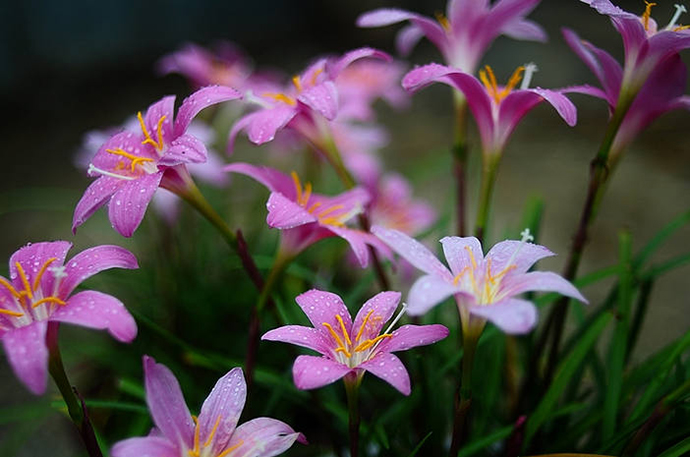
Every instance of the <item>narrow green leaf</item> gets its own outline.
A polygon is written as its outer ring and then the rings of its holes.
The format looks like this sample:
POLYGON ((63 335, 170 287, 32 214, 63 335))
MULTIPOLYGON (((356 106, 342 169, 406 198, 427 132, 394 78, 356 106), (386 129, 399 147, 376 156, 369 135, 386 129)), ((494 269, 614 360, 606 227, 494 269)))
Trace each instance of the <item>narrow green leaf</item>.
POLYGON ((429 432, 419 443, 408 457, 414 457, 418 452, 427 440, 432 434, 434 432, 429 432))
POLYGON ((656 234, 644 248, 640 252, 636 257, 633 263, 633 268, 636 269, 643 265, 660 246, 668 238, 679 229, 683 227, 685 224, 690 223, 690 210, 684 213, 683 213, 677 217, 656 234))
POLYGON ((567 385, 567 383, 583 362, 586 356, 593 347, 596 342, 599 335, 607 325, 612 317, 611 313, 605 313, 600 316, 588 329, 573 349, 558 366, 554 380, 528 421, 526 428, 526 432, 525 443, 528 443, 556 406, 561 394, 567 385))
POLYGON ((688 437, 666 450, 661 454, 657 457, 681 457, 690 453, 690 437, 688 437))
POLYGON ((489 446, 501 440, 508 438, 512 432, 514 427, 511 425, 502 428, 486 436, 472 442, 464 446, 458 453, 458 457, 469 457, 485 449, 489 446))
MULTIPOLYGON (((149 412, 147 407, 145 405, 128 402, 94 400, 93 400, 85 400, 86 405, 89 410, 94 409, 104 409, 126 411, 140 413, 148 416, 149 412)), ((51 402, 51 407, 60 410, 65 410, 66 406, 63 400, 56 400, 51 402)))
POLYGON ((628 346, 626 350, 626 362, 628 361, 636 345, 644 319, 647 313, 649 301, 654 284, 653 280, 649 279, 643 281, 640 286, 639 292, 632 320, 628 342, 628 346))

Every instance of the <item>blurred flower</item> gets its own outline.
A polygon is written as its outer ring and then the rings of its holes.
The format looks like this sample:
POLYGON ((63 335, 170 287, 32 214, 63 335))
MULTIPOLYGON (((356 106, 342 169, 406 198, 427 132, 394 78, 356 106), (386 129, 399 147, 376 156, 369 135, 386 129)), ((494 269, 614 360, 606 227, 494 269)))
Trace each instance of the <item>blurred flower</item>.
POLYGON ((169 369, 148 356, 144 356, 144 368, 146 399, 155 427, 147 437, 132 438, 116 443, 110 452, 113 457, 231 457, 270 457, 278 455, 290 448, 295 441, 306 444, 306 439, 286 424, 278 420, 264 417, 251 420, 237 427, 238 420, 244 407, 246 396, 246 385, 241 368, 235 368, 219 379, 203 404, 198 418, 190 414, 182 394, 178 381, 169 369))
POLYGON ((376 187, 381 175, 382 164, 377 154, 379 149, 386 145, 389 141, 389 135, 383 128, 372 123, 361 124, 345 121, 335 121, 330 124, 333 140, 342 157, 345 166, 365 188, 370 190, 376 187))
MULTIPOLYGON (((361 48, 347 53, 338 59, 321 58, 306 69, 304 73, 294 76, 291 85, 285 89, 276 88, 276 92, 250 93, 245 94, 245 100, 259 105, 260 109, 243 117, 236 122, 230 133, 228 147, 231 152, 236 138, 241 130, 246 130, 249 140, 256 144, 262 144, 273 140, 278 131, 287 127, 296 131, 306 140, 324 150, 323 143, 331 138, 328 123, 338 117, 340 105, 347 106, 346 102, 341 100, 336 82, 340 74, 349 66, 360 59, 366 58, 391 59, 386 53, 369 48, 361 48)), ((354 101, 350 111, 361 114, 363 99, 369 100, 369 95, 354 101)))
POLYGON ((540 0, 498 0, 491 6, 488 0, 449 0, 446 15, 438 14, 436 20, 404 10, 389 8, 378 9, 361 15, 357 20, 357 25, 361 27, 379 27, 406 21, 411 23, 400 31, 397 38, 397 46, 400 53, 407 55, 420 39, 424 36, 436 46, 444 57, 446 63, 467 73, 474 73, 481 58, 493 41, 500 35, 506 35, 516 39, 542 41, 546 41, 546 34, 540 26, 524 17, 535 8, 540 0))
POLYGON ((262 336, 263 340, 280 341, 302 346, 319 352, 321 357, 304 355, 298 356, 293 367, 294 383, 300 389, 313 389, 329 384, 351 373, 360 380, 366 370, 390 384, 405 395, 409 395, 411 390, 409 376, 402 362, 392 352, 410 349, 415 347, 434 343, 448 336, 448 329, 441 325, 405 325, 390 333, 404 311, 406 305, 382 334, 382 327, 392 316, 400 300, 400 292, 381 292, 367 301, 358 312, 353 323, 350 314, 340 296, 325 291, 311 290, 296 297, 296 301, 312 323, 313 328, 295 325, 284 326, 270 331, 262 336))
POLYGON ((199 90, 184 100, 178 111, 178 117, 174 119, 174 96, 168 96, 150 106, 145 115, 138 114, 140 131, 124 131, 113 136, 101 147, 89 165, 88 172, 90 176, 100 176, 88 188, 76 207, 72 227, 74 231, 99 208, 109 201, 109 218, 114 229, 127 238, 131 236, 141 222, 146 209, 156 189, 160 186, 182 195, 189 187, 191 180, 186 164, 207 162, 207 150, 202 141, 187 132, 192 119, 204 108, 217 103, 239 98, 240 94, 229 87, 211 86, 199 90))
POLYGON ((371 223, 386 228, 398 230, 409 235, 414 236, 427 229, 432 225, 437 216, 436 212, 427 202, 413 198, 411 186, 400 174, 390 173, 382 177, 376 189, 371 189, 372 201, 369 212, 371 223))
POLYGON ((138 269, 136 258, 128 251, 121 247, 104 245, 84 250, 65 263, 66 254, 73 244, 65 241, 30 243, 14 253, 9 260, 10 281, 0 276, 0 336, 9 362, 17 377, 35 394, 42 394, 46 389, 48 353, 46 334, 49 322, 64 322, 99 329, 105 329, 119 341, 128 342, 133 340, 137 332, 135 321, 119 300, 110 295, 94 291, 84 291, 71 295, 80 283, 101 271, 112 268, 138 269))
POLYGON ((372 246, 388 257, 390 250, 377 238, 369 233, 347 227, 346 223, 362 213, 370 198, 369 194, 362 188, 355 188, 334 197, 313 193, 311 184, 307 182, 304 186, 295 172, 288 176, 277 170, 243 163, 236 163, 225 166, 224 171, 240 173, 249 176, 268 188, 271 192, 266 206, 268 210, 267 223, 270 227, 281 229, 281 250, 291 256, 295 256, 312 244, 326 237, 339 236, 348 242, 363 268, 368 265, 369 255, 367 245, 372 246))
POLYGON ((513 297, 527 291, 553 291, 586 302, 586 300, 572 284, 557 274, 550 272, 526 272, 534 263, 543 258, 555 255, 545 247, 527 242, 532 238, 526 230, 521 241, 508 240, 498 243, 484 256, 480 242, 474 237, 445 237, 440 240, 450 269, 446 268, 425 246, 401 232, 374 226, 371 231, 413 265, 428 274, 414 282, 409 294, 409 312, 413 315, 420 315, 452 295, 456 298, 463 326, 471 326, 474 321, 479 328, 487 319, 507 333, 526 333, 536 325, 537 313, 534 303, 513 297))
POLYGON ((499 86, 491 68, 487 65, 485 69, 480 71, 480 80, 469 74, 459 70, 437 64, 429 64, 410 71, 403 79, 403 85, 407 90, 414 91, 436 82, 445 83, 463 92, 478 127, 485 156, 500 157, 511 134, 524 115, 544 100, 551 104, 568 125, 573 126, 577 119, 577 112, 573 103, 562 94, 563 90, 552 90, 537 88, 528 88, 533 72, 537 70, 535 64, 529 64, 516 70, 505 86, 499 86))
MULTIPOLYGON (((658 117, 668 111, 680 108, 690 109, 690 97, 684 95, 687 81, 687 70, 679 55, 674 54, 661 60, 652 71, 636 95, 622 121, 611 146, 611 158, 614 162, 639 133, 658 117)), ((601 85, 602 89, 586 86, 577 86, 566 89, 570 92, 577 92, 601 98, 607 102, 612 115, 619 103, 623 83, 623 70, 619 64, 610 54, 586 41, 580 39, 576 32, 564 28, 563 33, 568 44, 596 76, 601 85)))

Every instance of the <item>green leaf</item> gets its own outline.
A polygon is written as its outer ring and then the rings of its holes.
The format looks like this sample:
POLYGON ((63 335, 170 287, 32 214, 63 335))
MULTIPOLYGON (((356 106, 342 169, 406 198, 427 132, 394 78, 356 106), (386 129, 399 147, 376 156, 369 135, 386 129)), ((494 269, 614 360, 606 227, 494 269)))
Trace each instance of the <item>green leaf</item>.
POLYGON ((429 432, 419 443, 408 457, 414 457, 418 452, 427 440, 432 434, 434 432, 429 432))
POLYGON ((529 443, 531 439, 545 421, 556 406, 561 394, 567 385, 570 379, 583 362, 586 356, 593 347, 601 333, 607 325, 612 317, 611 313, 604 313, 591 325, 571 351, 558 366, 554 380, 528 421, 526 428, 525 444, 529 443))
POLYGON ((636 257, 633 263, 633 268, 636 269, 643 265, 660 246, 674 233, 679 229, 690 222, 690 210, 678 216, 655 235, 636 257))
POLYGON ((514 427, 511 425, 502 428, 486 436, 472 442, 464 446, 458 453, 458 457, 469 457, 485 449, 496 442, 508 438, 512 432, 514 427))
POLYGON ((661 454, 657 457, 681 457, 690 453, 690 437, 688 437, 666 450, 661 454))

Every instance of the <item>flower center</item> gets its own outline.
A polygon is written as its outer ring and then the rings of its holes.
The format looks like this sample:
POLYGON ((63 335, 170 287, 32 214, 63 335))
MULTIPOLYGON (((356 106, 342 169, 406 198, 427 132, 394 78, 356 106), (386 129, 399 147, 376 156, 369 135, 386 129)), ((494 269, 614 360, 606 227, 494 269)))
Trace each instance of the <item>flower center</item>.
POLYGON ((655 3, 649 2, 645 0, 645 6, 646 4, 645 10, 641 17, 642 22, 645 30, 648 31, 649 29, 649 22, 651 14, 651 11, 652 7, 658 5, 655 3))
POLYGON ((682 13, 686 13, 688 11, 684 5, 676 4, 674 6, 676 10, 669 23, 664 30, 670 30, 676 32, 678 31, 690 29, 690 26, 686 25, 687 26, 677 25, 676 24, 682 13))
POLYGON ((213 439, 222 419, 222 415, 218 415, 213 427, 206 441, 202 445, 200 442, 200 425, 196 416, 191 416, 195 424, 193 448, 187 451, 190 457, 225 457, 245 443, 241 440, 233 446, 224 450, 215 456, 211 454, 212 450, 213 439))
POLYGON ((311 214, 317 217, 319 224, 328 225, 339 227, 343 227, 346 221, 361 212, 361 208, 353 208, 351 211, 343 213, 344 205, 323 205, 323 201, 317 201, 310 204, 310 199, 312 196, 312 186, 310 182, 306 182, 303 186, 296 172, 294 170, 291 174, 295 187, 297 196, 296 201, 299 205, 307 210, 311 214))
MULTIPOLYGON (((303 79, 300 75, 294 75, 291 81, 298 94, 302 92, 305 87, 312 87, 316 84, 318 76, 324 71, 321 68, 314 71, 310 78, 305 83, 303 79)), ((283 92, 275 93, 268 92, 261 95, 286 104, 290 106, 296 106, 297 102, 296 97, 288 95, 283 92)))
POLYGON ((441 26, 446 32, 450 32, 451 30, 451 26, 450 22, 446 16, 441 12, 437 11, 436 13, 435 11, 435 17, 438 22, 441 26))
MULTIPOLYGON (((485 65, 485 69, 479 71, 479 76, 488 93, 494 100, 496 104, 500 104, 503 99, 509 95, 511 91, 515 88, 522 78, 522 75, 525 70, 525 66, 519 66, 514 72, 507 83, 503 88, 499 88, 495 75, 492 69, 489 65, 485 65)), ((529 74, 529 78, 531 79, 531 75, 535 70, 535 66, 533 66, 529 74)))

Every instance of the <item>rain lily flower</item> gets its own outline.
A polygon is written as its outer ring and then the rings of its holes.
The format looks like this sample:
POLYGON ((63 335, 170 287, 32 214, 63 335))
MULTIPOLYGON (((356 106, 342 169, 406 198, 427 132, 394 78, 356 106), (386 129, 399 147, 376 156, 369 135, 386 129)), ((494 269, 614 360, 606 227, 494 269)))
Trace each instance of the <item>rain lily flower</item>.
POLYGON ((286 424, 275 419, 264 417, 254 419, 237 426, 246 398, 246 385, 241 368, 235 368, 219 379, 202 406, 198 417, 191 415, 185 401, 178 381, 170 370, 150 357, 144 356, 144 368, 146 399, 155 427, 149 436, 126 439, 115 444, 111 451, 112 457, 272 457, 285 452, 296 441, 306 444, 306 438, 286 424))
POLYGON ((210 86, 199 90, 183 101, 175 119, 174 114, 175 96, 168 96, 150 106, 145 115, 138 113, 139 131, 124 131, 113 136, 101 147, 89 165, 88 172, 90 176, 98 176, 97 180, 90 185, 76 207, 72 227, 74 231, 99 208, 109 202, 109 218, 113 228, 125 237, 130 237, 142 221, 146 209, 154 193, 159 186, 183 195, 192 182, 185 164, 202 163, 207 160, 207 149, 201 141, 187 132, 192 119, 204 108, 217 103, 239 98, 240 94, 230 87, 210 86))
MULTIPOLYGON (((272 141, 278 131, 286 127, 297 131, 304 139, 313 144, 321 151, 325 149, 324 142, 330 140, 328 124, 338 116, 342 102, 337 85, 338 77, 353 63, 364 58, 391 60, 387 54, 370 48, 361 48, 347 53, 338 59, 322 58, 307 68, 303 74, 294 76, 291 85, 285 89, 270 92, 245 95, 245 100, 256 103, 260 108, 237 121, 231 130, 228 147, 231 152, 237 135, 246 129, 249 140, 257 145, 272 141)), ((350 110, 358 113, 362 110, 361 103, 355 103, 359 107, 350 110)))
POLYGON ((485 69, 480 71, 480 79, 460 70, 436 64, 429 64, 410 71, 403 79, 403 87, 413 92, 436 82, 445 83, 461 91, 465 96, 480 133, 483 152, 486 157, 500 157, 512 132, 525 114, 544 100, 551 104, 568 125, 573 126, 576 122, 577 114, 576 109, 572 102, 562 94, 563 90, 552 90, 537 88, 529 88, 532 75, 536 68, 535 64, 528 64, 516 70, 505 86, 499 86, 491 68, 487 65, 485 69))
POLYGON ((66 262, 66 255, 72 244, 65 241, 31 243, 14 253, 9 260, 10 280, 0 276, 0 335, 9 363, 16 375, 34 395, 43 393, 46 389, 49 348, 45 339, 49 323, 63 322, 98 329, 106 329, 116 339, 123 342, 131 342, 137 334, 135 321, 119 300, 110 295, 95 291, 82 291, 76 294, 71 294, 81 282, 101 271, 112 268, 138 269, 136 258, 126 248, 104 245, 84 250, 66 262))
POLYGON ((330 124, 334 143, 341 154, 345 166, 361 185, 370 190, 376 187, 381 175, 382 165, 377 152, 389 142, 389 134, 381 127, 371 123, 365 124, 343 121, 335 121, 330 124))
POLYGON ((401 360, 391 353, 434 343, 448 336, 448 329, 442 325, 406 325, 390 332, 404 311, 406 305, 382 334, 383 326, 392 316, 400 300, 400 292, 382 292, 369 299, 361 308, 353 321, 341 297, 332 293, 313 289, 296 297, 296 301, 312 323, 313 328, 296 325, 284 326, 270 331, 262 336, 263 340, 287 342, 317 351, 322 356, 301 355, 296 358, 293 368, 294 384, 300 389, 313 389, 329 384, 350 374, 354 375, 359 381, 366 371, 389 383, 404 395, 409 395, 411 391, 409 376, 401 360))
POLYGON ((382 177, 377 188, 371 191, 373 197, 369 212, 372 225, 377 225, 400 231, 409 235, 414 236, 429 228, 436 219, 437 213, 427 202, 413 198, 411 186, 400 174, 390 173, 382 177))
MULTIPOLYGON (((684 95, 687 81, 687 70, 679 55, 674 53, 657 64, 641 87, 624 116, 611 146, 610 167, 637 135, 659 116, 671 110, 681 108, 690 109, 690 97, 684 95)), ((586 86, 574 86, 567 91, 582 93, 600 98, 607 102, 612 116, 618 104, 623 85, 623 70, 617 61, 605 51, 581 39, 572 30, 564 29, 563 34, 568 44, 596 76, 602 89, 586 86)))
MULTIPOLYGON (((625 63, 623 71, 621 91, 627 91, 631 97, 639 90, 659 62, 683 49, 690 47, 690 27, 678 24, 681 14, 687 11, 683 5, 675 5, 676 10, 668 24, 661 29, 651 15, 651 9, 657 4, 645 1, 646 6, 642 16, 627 12, 616 6, 608 0, 581 0, 601 14, 609 16, 614 26, 622 36, 625 52, 625 63)), ((616 71, 611 69, 606 71, 616 71)))
POLYGON ((275 169, 242 163, 235 163, 224 167, 225 171, 240 173, 249 176, 265 186, 271 191, 267 204, 267 225, 282 230, 281 249, 285 255, 295 256, 312 244, 326 237, 339 236, 348 242, 363 268, 368 265, 369 255, 367 245, 374 247, 388 258, 390 250, 377 238, 369 233, 347 227, 346 224, 364 211, 365 205, 371 200, 369 195, 363 188, 355 188, 334 197, 313 193, 311 184, 307 182, 303 184, 295 172, 289 176, 275 169))
POLYGON ((572 284, 553 272, 527 271, 540 259, 555 255, 545 247, 528 242, 531 238, 528 230, 524 231, 522 241, 508 240, 497 243, 484 257, 480 241, 474 237, 445 237, 440 240, 450 269, 445 266, 425 246, 401 232, 376 226, 371 230, 396 252, 417 268, 427 273, 413 284, 408 297, 410 315, 420 315, 447 298, 455 296, 464 329, 471 328, 482 328, 487 319, 507 333, 516 334, 529 332, 536 324, 537 312, 533 303, 515 296, 530 291, 553 291, 586 302, 586 300, 572 284))
POLYGON ((467 73, 474 73, 480 60, 493 41, 500 35, 506 35, 516 39, 540 41, 546 41, 546 34, 540 26, 525 18, 538 4, 540 0, 499 0, 490 5, 488 0, 449 0, 446 15, 438 14, 436 20, 425 16, 399 9, 388 8, 378 9, 361 15, 357 20, 358 27, 379 27, 406 21, 410 23, 398 33, 397 46, 400 53, 406 56, 420 39, 424 36, 438 48, 447 64, 467 73))

